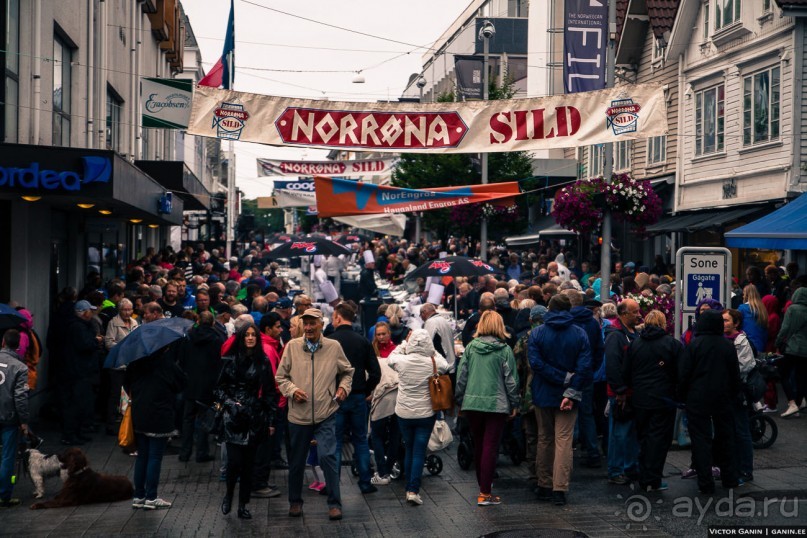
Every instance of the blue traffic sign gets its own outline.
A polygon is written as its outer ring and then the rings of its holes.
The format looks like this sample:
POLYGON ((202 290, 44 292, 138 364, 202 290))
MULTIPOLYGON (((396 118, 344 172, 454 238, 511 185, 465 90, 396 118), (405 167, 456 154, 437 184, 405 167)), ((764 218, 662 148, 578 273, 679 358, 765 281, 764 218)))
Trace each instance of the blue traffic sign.
POLYGON ((721 297, 721 275, 717 274, 688 274, 686 305, 694 306, 702 300, 707 298, 722 302, 721 297))

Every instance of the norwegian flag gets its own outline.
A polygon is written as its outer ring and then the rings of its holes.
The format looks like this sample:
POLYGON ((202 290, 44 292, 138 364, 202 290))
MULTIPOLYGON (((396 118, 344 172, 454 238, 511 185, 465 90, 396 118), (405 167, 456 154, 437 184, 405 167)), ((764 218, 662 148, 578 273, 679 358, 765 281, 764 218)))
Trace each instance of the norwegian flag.
POLYGON ((219 87, 226 89, 232 89, 231 84, 234 79, 234 8, 234 0, 231 0, 231 6, 224 45, 222 55, 204 78, 199 83, 200 86, 219 87))

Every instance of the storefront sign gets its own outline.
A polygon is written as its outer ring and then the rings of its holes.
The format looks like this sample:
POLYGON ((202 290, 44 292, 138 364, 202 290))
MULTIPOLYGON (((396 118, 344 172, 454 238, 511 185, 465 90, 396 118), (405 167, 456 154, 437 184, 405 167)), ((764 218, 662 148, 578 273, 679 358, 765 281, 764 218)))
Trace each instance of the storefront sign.
POLYGON ((519 194, 520 190, 517 182, 498 183, 441 188, 423 190, 399 188, 332 178, 315 177, 317 207, 321 218, 349 215, 388 213, 405 213, 452 207, 469 203, 497 201, 501 204, 519 194))
POLYGON ((659 84, 638 84, 579 94, 523 99, 422 104, 402 103, 355 103, 309 100, 270 96, 204 87, 196 87, 188 133, 208 137, 229 138, 277 146, 292 146, 361 149, 383 152, 469 153, 523 151, 581 146, 662 135, 667 131, 666 102, 659 84), (232 126, 221 127, 222 117, 230 118, 238 115, 232 126), (630 103, 630 118, 626 114, 625 103, 630 103))
POLYGON ((83 173, 67 170, 53 170, 45 168, 38 162, 33 162, 27 167, 0 167, 0 187, 29 189, 34 190, 42 189, 47 190, 80 191, 83 185, 94 183, 109 183, 112 173, 112 165, 110 159, 103 157, 87 156, 81 158, 83 163, 83 173))
POLYGON ((257 158, 258 176, 341 176, 370 177, 390 173, 394 159, 347 160, 339 161, 297 161, 257 158))
POLYGON ((277 207, 306 207, 316 205, 315 185, 313 180, 301 180, 297 181, 275 180, 274 183, 273 196, 277 207))
POLYGON ((142 78, 141 83, 141 107, 143 127, 178 129, 187 129, 191 109, 192 91, 192 80, 149 78, 142 78))

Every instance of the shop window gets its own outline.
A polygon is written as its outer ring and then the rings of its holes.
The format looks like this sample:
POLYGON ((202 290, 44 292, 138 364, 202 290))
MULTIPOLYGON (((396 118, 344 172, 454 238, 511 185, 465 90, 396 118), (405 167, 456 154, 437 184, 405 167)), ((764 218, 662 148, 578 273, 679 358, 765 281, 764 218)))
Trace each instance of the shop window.
POLYGON ((53 117, 53 136, 52 143, 56 146, 70 146, 71 120, 71 71, 72 49, 58 36, 54 36, 53 63, 53 95, 52 99, 53 117))
POLYGON ((776 66, 766 70, 744 77, 743 82, 743 144, 748 145, 767 142, 778 139, 780 130, 780 67, 776 66))
POLYGON ((106 112, 106 148, 116 151, 120 151, 121 135, 121 112, 123 105, 123 100, 115 90, 110 86, 107 87, 106 112))
POLYGON ((724 151, 724 108, 725 88, 722 84, 708 89, 696 92, 695 97, 695 155, 700 156, 724 151))
POLYGON ((589 146, 588 157, 589 172, 588 177, 598 177, 604 175, 605 163, 605 155, 604 144, 598 144, 589 146))
POLYGON ((631 169, 631 159, 632 141, 628 140, 616 142, 614 145, 614 171, 622 172, 631 169))
POLYGON ((647 165, 658 164, 666 162, 666 135, 662 135, 660 136, 648 138, 647 151, 647 165))
POLYGON ((5 36, 4 43, 6 52, 2 55, 5 71, 5 80, 3 88, 4 94, 2 98, 3 105, 2 110, 4 118, 2 122, 3 134, 2 139, 7 142, 16 142, 18 137, 19 74, 19 30, 20 4, 19 0, 5 0, 5 36))

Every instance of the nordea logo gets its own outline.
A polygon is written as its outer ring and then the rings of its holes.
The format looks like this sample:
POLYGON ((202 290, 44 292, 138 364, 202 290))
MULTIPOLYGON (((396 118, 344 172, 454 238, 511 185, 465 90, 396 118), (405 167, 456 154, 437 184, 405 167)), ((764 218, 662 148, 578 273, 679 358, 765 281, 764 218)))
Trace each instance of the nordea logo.
POLYGON ((84 171, 82 176, 72 171, 57 171, 45 169, 40 169, 40 165, 37 161, 32 163, 26 168, 0 167, 0 187, 20 187, 30 189, 79 191, 82 184, 95 183, 108 183, 112 173, 112 164, 108 157, 82 157, 84 171))

